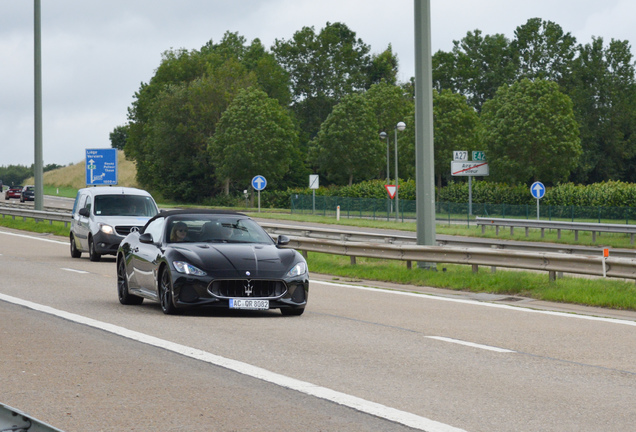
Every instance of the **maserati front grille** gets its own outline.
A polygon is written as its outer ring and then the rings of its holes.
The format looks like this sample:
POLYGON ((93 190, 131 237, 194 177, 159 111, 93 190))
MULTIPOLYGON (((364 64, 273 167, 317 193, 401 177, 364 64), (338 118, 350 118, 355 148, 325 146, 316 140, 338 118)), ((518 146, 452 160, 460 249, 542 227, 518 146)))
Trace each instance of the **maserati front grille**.
POLYGON ((222 298, 275 298, 283 296, 287 289, 286 285, 283 281, 250 279, 240 279, 236 280, 215 280, 209 285, 208 290, 212 295, 222 298))

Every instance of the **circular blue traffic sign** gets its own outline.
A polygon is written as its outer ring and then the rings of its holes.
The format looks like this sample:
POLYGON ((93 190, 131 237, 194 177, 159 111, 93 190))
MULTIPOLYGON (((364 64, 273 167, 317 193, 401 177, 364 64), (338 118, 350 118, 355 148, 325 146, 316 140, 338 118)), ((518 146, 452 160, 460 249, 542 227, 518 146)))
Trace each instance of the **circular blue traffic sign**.
POLYGON ((264 176, 260 175, 256 175, 252 180, 252 187, 257 191, 259 191, 265 189, 267 182, 264 176))
POLYGON ((539 199, 543 198, 546 189, 542 183, 537 181, 532 184, 530 188, 531 193, 534 198, 539 199))

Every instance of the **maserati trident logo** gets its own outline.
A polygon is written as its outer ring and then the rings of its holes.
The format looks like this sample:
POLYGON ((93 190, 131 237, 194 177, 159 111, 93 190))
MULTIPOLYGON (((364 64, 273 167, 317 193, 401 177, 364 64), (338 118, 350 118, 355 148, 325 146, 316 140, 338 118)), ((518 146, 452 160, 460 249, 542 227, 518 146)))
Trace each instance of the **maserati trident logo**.
POLYGON ((253 290, 253 286, 252 281, 248 279, 245 283, 244 287, 245 295, 249 297, 250 296, 252 295, 253 290))

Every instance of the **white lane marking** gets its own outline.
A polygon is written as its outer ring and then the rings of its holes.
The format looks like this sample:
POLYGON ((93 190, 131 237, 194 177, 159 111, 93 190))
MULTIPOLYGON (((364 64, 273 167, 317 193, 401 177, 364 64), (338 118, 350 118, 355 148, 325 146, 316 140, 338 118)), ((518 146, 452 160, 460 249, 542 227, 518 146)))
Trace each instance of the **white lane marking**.
POLYGON ((519 312, 534 313, 569 318, 573 318, 594 321, 632 326, 636 327, 636 321, 625 320, 621 319, 600 317, 570 313, 533 309, 521 306, 515 306, 472 300, 444 297, 432 294, 408 292, 361 286, 336 283, 313 280, 312 283, 318 283, 337 287, 355 289, 395 295, 407 296, 442 301, 459 303, 485 307, 489 307, 509 310, 519 312))
POLYGON ((433 339, 441 341, 453 343, 466 346, 497 352, 502 353, 515 353, 516 351, 486 345, 478 344, 470 342, 445 337, 433 336, 426 336, 426 338, 433 339))
POLYGON ((182 355, 218 366, 283 387, 298 391, 311 396, 326 400, 378 417, 410 427, 429 432, 466 432, 462 429, 456 428, 433 420, 350 395, 276 373, 249 364, 215 355, 208 352, 161 339, 115 325, 99 321, 0 293, 0 300, 19 305, 81 324, 106 331, 136 341, 168 350, 182 355))
POLYGON ((8 235, 13 236, 32 239, 44 241, 58 244, 67 245, 68 245, 68 242, 64 242, 57 240, 49 239, 40 237, 36 237, 31 235, 20 234, 2 231, 0 231, 0 234, 8 235))
POLYGON ((89 274, 89 272, 85 271, 78 270, 74 269, 66 268, 61 268, 61 270, 72 272, 83 274, 89 274))

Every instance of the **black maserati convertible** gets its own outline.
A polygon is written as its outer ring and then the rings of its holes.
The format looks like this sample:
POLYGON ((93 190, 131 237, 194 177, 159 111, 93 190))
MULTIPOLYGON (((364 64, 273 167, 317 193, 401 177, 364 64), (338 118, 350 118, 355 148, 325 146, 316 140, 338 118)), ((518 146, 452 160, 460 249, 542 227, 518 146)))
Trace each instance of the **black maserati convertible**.
POLYGON ((173 314, 183 308, 199 306, 255 310, 280 309, 283 315, 302 315, 307 304, 309 283, 307 264, 302 255, 294 250, 280 247, 290 242, 286 236, 279 236, 277 243, 252 219, 240 213, 208 210, 174 210, 160 213, 148 221, 142 229, 128 234, 121 243, 117 252, 117 284, 119 300, 124 305, 139 305, 146 299, 158 301, 164 313, 173 314))

